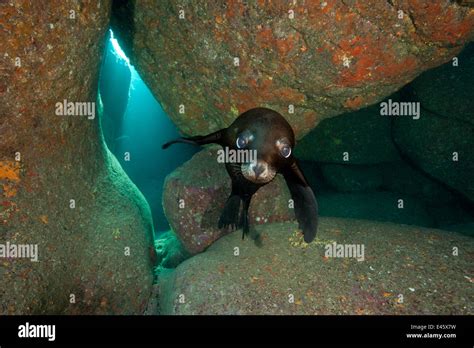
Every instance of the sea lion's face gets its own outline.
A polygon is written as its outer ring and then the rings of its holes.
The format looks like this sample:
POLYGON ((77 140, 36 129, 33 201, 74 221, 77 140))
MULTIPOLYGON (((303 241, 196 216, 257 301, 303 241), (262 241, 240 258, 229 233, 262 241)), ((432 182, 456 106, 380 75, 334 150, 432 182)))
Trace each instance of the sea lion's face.
POLYGON ((259 184, 265 184, 273 180, 279 170, 284 166, 291 156, 292 150, 292 145, 285 133, 274 129, 270 132, 267 128, 261 127, 253 127, 238 133, 236 138, 235 145, 236 149, 241 149, 252 150, 255 155, 252 161, 241 164, 241 170, 244 177, 250 181, 259 184))
POLYGON ((274 178, 276 174, 276 170, 271 166, 269 166, 267 162, 258 160, 257 162, 245 163, 241 164, 241 170, 244 177, 248 180, 255 183, 260 184, 265 184, 269 182, 274 178))

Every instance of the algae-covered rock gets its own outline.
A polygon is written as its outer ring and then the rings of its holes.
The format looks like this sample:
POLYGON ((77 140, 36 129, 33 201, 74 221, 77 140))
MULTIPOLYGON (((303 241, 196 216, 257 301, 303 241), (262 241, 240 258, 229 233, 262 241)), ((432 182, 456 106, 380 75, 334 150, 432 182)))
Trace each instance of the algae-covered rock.
POLYGON ((148 204, 104 145, 99 124, 99 112, 96 108, 98 76, 110 12, 110 1, 77 2, 73 1, 35 1, 31 2, 0 2, 1 27, 0 38, 2 45, 0 80, 0 216, 1 223, 0 244, 37 245, 38 263, 26 258, 2 258, 0 262, 0 314, 142 314, 150 295, 153 278, 150 251, 152 247, 152 224, 148 204), (76 103, 89 103, 94 114, 58 115, 56 104, 64 101, 76 103))
MULTIPOLYGON (((228 231, 218 230, 217 224, 222 210, 231 190, 231 182, 224 165, 217 162, 217 150, 222 147, 216 146, 210 146, 199 152, 190 160, 170 174, 166 179, 163 196, 163 205, 166 216, 170 225, 188 251, 193 254, 202 251, 228 231)), ((272 222, 288 221, 294 219, 294 211, 289 206, 290 195, 283 178, 279 174, 271 183, 259 189, 252 199, 249 211, 251 225, 272 222)))
POLYGON ((295 150, 296 156, 302 160, 346 164, 374 164, 398 160, 398 153, 392 142, 390 134, 390 118, 385 116, 380 116, 380 108, 378 104, 358 111, 349 113, 340 116, 325 120, 317 127, 302 139, 295 150))
POLYGON ((334 116, 372 104, 393 93, 425 70, 444 63, 459 52, 464 44, 473 38, 474 12, 449 0, 425 1, 343 1, 339 0, 294 2, 232 1, 185 2, 144 0, 144 1, 115 1, 114 28, 133 64, 176 125, 185 133, 194 135, 208 133, 228 126, 240 113, 257 106, 266 106, 281 112, 295 129, 296 136, 300 138, 325 118, 334 116))
POLYGON ((258 247, 250 240, 242 241, 238 235, 233 234, 223 237, 204 252, 189 259, 159 279, 161 314, 371 314, 474 314, 472 298, 472 269, 474 240, 453 232, 385 223, 349 219, 321 218, 317 239, 307 246, 300 236, 295 235, 296 223, 267 224, 257 227, 263 238, 263 247, 258 247), (363 258, 329 257, 325 254, 327 245, 340 244, 358 244, 364 246, 363 258), (458 254, 453 253, 454 248, 458 249, 458 254))
POLYGON ((472 177, 474 170, 474 158, 473 143, 474 125, 451 118, 441 117, 424 110, 417 121, 410 118, 398 118, 394 120, 393 132, 395 141, 403 154, 411 160, 417 167, 461 193, 474 202, 474 181, 472 177))

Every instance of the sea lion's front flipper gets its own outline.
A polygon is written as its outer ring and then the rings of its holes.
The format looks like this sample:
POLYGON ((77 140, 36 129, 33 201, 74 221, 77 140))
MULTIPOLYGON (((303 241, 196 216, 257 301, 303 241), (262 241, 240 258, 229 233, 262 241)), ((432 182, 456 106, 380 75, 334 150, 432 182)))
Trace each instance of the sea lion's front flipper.
POLYGON ((242 229, 242 239, 244 239, 246 235, 248 235, 250 230, 248 214, 249 207, 251 198, 250 197, 248 198, 244 198, 243 201, 243 206, 240 218, 239 227, 243 228, 242 229))
POLYGON ((314 194, 311 188, 308 184, 302 172, 299 168, 296 162, 295 162, 286 169, 283 173, 294 203, 295 215, 300 227, 304 234, 304 239, 306 243, 310 243, 315 237, 317 231, 318 219, 318 205, 314 194))
POLYGON ((222 129, 220 130, 215 132, 204 136, 196 136, 185 138, 184 137, 173 140, 166 143, 162 145, 162 149, 166 149, 167 148, 171 145, 177 143, 185 143, 195 145, 204 145, 214 143, 221 144, 222 138, 223 138, 223 134, 226 129, 222 129))
POLYGON ((230 230, 238 229, 239 225, 239 216, 241 199, 239 195, 231 194, 227 200, 218 222, 218 229, 225 228, 230 228, 230 230))

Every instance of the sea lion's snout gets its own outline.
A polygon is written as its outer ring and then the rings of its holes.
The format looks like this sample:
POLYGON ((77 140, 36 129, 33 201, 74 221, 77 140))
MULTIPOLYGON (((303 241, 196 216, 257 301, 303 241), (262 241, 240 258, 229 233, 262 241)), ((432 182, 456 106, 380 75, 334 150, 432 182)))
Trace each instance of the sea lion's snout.
POLYGON ((267 170, 267 166, 264 165, 260 163, 258 163, 254 165, 253 164, 252 169, 255 174, 256 178, 257 178, 263 173, 267 170))
POLYGON ((258 162, 243 163, 241 169, 243 174, 246 179, 252 182, 261 184, 270 182, 274 178, 276 174, 276 170, 272 167, 265 161, 261 160, 256 161, 258 162))

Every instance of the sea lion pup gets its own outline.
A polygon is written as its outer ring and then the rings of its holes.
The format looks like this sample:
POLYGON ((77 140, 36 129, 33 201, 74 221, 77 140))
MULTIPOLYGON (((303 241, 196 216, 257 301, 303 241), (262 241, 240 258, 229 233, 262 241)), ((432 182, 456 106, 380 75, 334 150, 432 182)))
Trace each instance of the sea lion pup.
POLYGON ((196 145, 203 145, 213 143, 220 144, 225 150, 255 150, 256 156, 252 161, 240 162, 226 162, 225 165, 232 182, 232 190, 218 222, 218 228, 243 228, 242 238, 249 233, 249 225, 248 210, 252 196, 258 189, 273 180, 277 173, 281 173, 284 177, 292 197, 296 218, 303 233, 305 242, 310 243, 315 237, 317 231, 318 217, 318 205, 314 194, 298 165, 296 159, 292 154, 295 143, 294 131, 284 117, 277 112, 266 108, 255 108, 242 113, 229 127, 204 136, 195 136, 187 138, 180 138, 167 143, 162 146, 163 150, 175 143, 186 143, 196 145))

